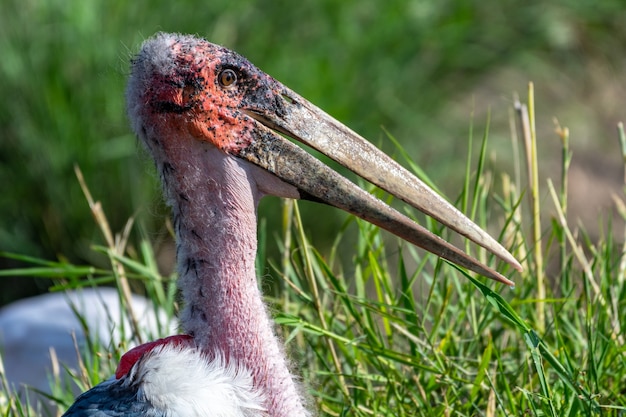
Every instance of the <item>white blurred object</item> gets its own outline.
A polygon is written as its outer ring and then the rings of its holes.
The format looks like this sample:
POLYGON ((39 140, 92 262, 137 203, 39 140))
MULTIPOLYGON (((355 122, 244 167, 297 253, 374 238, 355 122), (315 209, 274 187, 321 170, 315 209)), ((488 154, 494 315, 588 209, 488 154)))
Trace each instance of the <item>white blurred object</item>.
MULTIPOLYGON (((78 358, 73 334, 81 350, 86 344, 87 339, 79 318, 84 320, 89 331, 89 340, 105 348, 117 346, 121 340, 129 340, 133 334, 131 324, 127 312, 122 309, 117 289, 102 287, 46 294, 17 301, 0 309, 0 355, 4 363, 4 370, 9 384, 13 392, 17 391, 22 394, 27 386, 46 393, 51 393, 52 365, 50 350, 54 349, 60 367, 60 377, 66 374, 64 367, 77 370, 78 358)), ((152 302, 141 296, 132 295, 132 307, 139 326, 139 332, 143 341, 150 340, 175 333, 178 325, 175 319, 170 319, 163 309, 154 306, 152 302)), ((136 345, 138 341, 134 338, 130 347, 136 345)), ((33 399, 29 393, 29 401, 33 399)))

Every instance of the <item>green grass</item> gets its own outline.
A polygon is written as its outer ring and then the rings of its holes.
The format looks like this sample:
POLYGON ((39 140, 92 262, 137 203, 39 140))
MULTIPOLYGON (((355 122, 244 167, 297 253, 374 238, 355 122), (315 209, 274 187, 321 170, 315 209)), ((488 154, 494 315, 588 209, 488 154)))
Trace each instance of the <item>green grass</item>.
MULTIPOLYGON (((481 137, 479 159, 467 158, 465 185, 457 201, 483 226, 495 232, 524 265, 524 273, 515 273, 503 264, 499 268, 518 283, 514 291, 471 276, 352 217, 345 220, 331 248, 324 255, 311 244, 300 215, 300 203, 284 202, 281 231, 260 229, 260 254, 276 245, 281 256, 267 260, 263 255, 258 260, 261 286, 271 289, 267 297, 291 357, 303 380, 313 406, 321 415, 456 416, 544 416, 621 415, 626 413, 626 349, 624 328, 626 258, 621 234, 617 236, 610 217, 601 223, 602 237, 591 240, 584 231, 566 220, 568 167, 571 154, 568 129, 559 126, 554 138, 537 138, 531 84, 528 105, 518 104, 519 112, 513 117, 518 124, 529 127, 510 141, 520 154, 518 164, 536 173, 537 160, 532 141, 560 140, 562 145, 562 170, 560 180, 523 174, 517 182, 513 172, 494 173, 491 166, 488 128, 481 137), (339 259, 349 246, 349 259, 339 259)), ((91 249, 109 258, 109 268, 45 261, 21 256, 17 259, 34 264, 32 268, 1 271, 0 275, 25 274, 55 278, 57 291, 95 283, 114 283, 120 288, 140 285, 155 302, 172 312, 179 310, 172 297, 175 276, 161 276, 150 241, 130 226, 114 236, 98 203, 87 197, 106 245, 93 244, 91 249)), ((103 354, 96 345, 84 360, 90 365, 77 376, 85 388, 109 376, 125 346, 103 354)), ((33 415, 6 393, 0 415, 33 415)), ((626 217, 624 195, 614 196, 619 216, 626 217)), ((495 261, 482 251, 468 245, 469 250, 489 263, 495 261)), ((56 390, 62 408, 69 404, 72 397, 56 390)), ((438 225, 428 221, 429 228, 448 236, 438 225)), ((621 123, 618 132, 623 147, 624 133, 621 123)))

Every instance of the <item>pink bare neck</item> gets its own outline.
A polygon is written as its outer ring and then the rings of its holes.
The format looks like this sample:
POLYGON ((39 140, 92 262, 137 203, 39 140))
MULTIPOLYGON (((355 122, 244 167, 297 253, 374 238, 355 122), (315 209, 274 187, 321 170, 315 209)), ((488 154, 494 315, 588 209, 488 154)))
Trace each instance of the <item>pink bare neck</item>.
POLYGON ((181 138, 176 141, 168 141, 155 156, 173 213, 178 244, 177 253, 180 286, 186 304, 182 316, 183 330, 194 337, 197 344, 210 355, 222 354, 227 361, 233 361, 249 370, 257 387, 266 394, 269 416, 295 416, 306 415, 300 393, 290 374, 283 349, 273 331, 273 324, 269 317, 256 281, 255 264, 257 245, 257 224, 256 207, 263 194, 257 187, 256 171, 247 163, 228 155, 208 144, 189 138, 181 138))

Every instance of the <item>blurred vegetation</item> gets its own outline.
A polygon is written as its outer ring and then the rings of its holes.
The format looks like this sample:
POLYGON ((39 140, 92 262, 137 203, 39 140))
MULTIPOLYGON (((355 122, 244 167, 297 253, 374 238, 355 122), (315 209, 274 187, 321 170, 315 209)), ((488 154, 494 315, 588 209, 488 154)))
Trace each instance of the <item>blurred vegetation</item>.
MULTIPOLYGON (((195 33, 240 52, 255 64, 376 143, 383 144, 382 125, 394 135, 439 184, 462 176, 469 116, 494 106, 505 120, 511 91, 524 89, 527 81, 533 79, 547 96, 537 100, 547 105, 546 119, 557 113, 571 118, 565 121, 576 133, 577 122, 584 123, 571 145, 599 149, 614 138, 614 115, 624 109, 624 77, 619 73, 625 67, 626 19, 622 0, 564 0, 551 2, 508 0, 496 2, 334 0, 268 1, 193 1, 49 0, 5 0, 0 8, 0 133, 0 250, 48 258, 66 257, 73 261, 92 260, 88 244, 98 238, 72 167, 79 164, 94 195, 105 207, 114 230, 120 230, 129 217, 137 214, 145 234, 154 239, 163 228, 163 210, 152 168, 131 133, 125 117, 123 95, 130 58, 144 39, 159 31, 195 33), (568 107, 559 112, 549 104, 558 101, 568 107)), ((23 283, 3 279, 0 303, 32 291, 23 283)), ((341 220, 314 226, 314 240, 329 241, 341 220)), ((498 148, 498 116, 494 115, 493 145, 498 148)), ((263 204, 263 210, 275 210, 277 201, 263 204)), ((510 136, 505 122, 502 136, 510 136)), ((12 266, 5 258, 0 267, 12 266)), ((303 210, 321 210, 303 206, 303 210)))

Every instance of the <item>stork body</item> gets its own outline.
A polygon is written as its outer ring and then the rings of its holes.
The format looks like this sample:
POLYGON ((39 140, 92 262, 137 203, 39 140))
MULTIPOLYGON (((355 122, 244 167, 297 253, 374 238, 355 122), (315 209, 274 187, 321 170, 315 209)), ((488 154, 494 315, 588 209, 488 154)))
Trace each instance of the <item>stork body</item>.
POLYGON ((233 361, 228 362, 220 357, 209 358, 207 354, 192 343, 176 336, 154 342, 140 348, 141 354, 127 364, 131 366, 125 369, 123 361, 115 376, 98 385, 78 398, 75 404, 67 411, 66 415, 75 416, 91 416, 95 417, 126 416, 134 417, 147 416, 197 417, 202 416, 237 417, 267 416, 264 394, 254 386, 253 380, 247 369, 240 367, 233 361))
MULTIPOLYGON (((257 203, 265 195, 308 199, 336 206, 380 226, 436 254, 501 282, 512 283, 495 271, 479 263, 341 177, 276 132, 280 132, 313 146, 399 197, 425 211, 519 267, 510 254, 418 180, 363 139, 231 51, 191 36, 160 34, 145 43, 134 63, 127 93, 128 109, 133 128, 155 160, 173 216, 178 245, 177 260, 185 307, 181 321, 186 336, 176 336, 143 347, 124 356, 115 378, 81 396, 66 415, 116 415, 115 406, 134 407, 133 415, 298 417, 308 415, 300 389, 295 381, 259 291, 254 267, 256 252, 257 203), (165 358, 186 357, 189 363, 204 363, 208 369, 220 368, 239 395, 220 395, 226 407, 216 407, 204 390, 184 390, 177 398, 187 395, 189 406, 175 407, 170 395, 174 390, 154 391, 149 383, 154 377, 162 387, 177 379, 165 364, 165 358)), ((195 374, 196 385, 206 387, 209 373, 195 374)))

